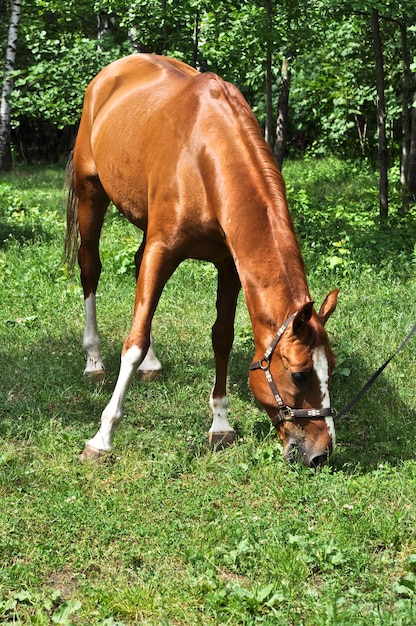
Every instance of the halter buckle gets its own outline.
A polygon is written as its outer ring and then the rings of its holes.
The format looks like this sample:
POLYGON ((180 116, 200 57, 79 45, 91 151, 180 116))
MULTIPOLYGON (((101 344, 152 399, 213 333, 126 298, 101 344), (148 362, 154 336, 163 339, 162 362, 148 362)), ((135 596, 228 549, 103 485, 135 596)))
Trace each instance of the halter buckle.
POLYGON ((285 405, 286 406, 280 407, 279 411, 282 416, 282 421, 293 421, 294 414, 292 408, 285 405))
POLYGON ((293 412, 291 408, 285 405, 285 406, 280 407, 278 412, 275 416, 271 418, 271 422, 274 427, 276 427, 279 423, 284 422, 292 422, 294 419, 293 412))
POLYGON ((264 356, 263 356, 261 360, 259 362, 259 369, 262 369, 260 370, 265 371, 269 369, 270 365, 270 360, 268 357, 264 356))

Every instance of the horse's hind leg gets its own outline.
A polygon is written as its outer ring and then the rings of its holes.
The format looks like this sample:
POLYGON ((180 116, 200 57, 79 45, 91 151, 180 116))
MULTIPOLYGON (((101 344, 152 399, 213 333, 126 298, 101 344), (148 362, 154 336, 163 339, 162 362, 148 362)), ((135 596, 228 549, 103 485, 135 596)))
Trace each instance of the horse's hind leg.
POLYGON ((134 373, 148 351, 150 344, 150 333, 152 318, 164 286, 176 268, 178 261, 177 257, 166 247, 162 241, 155 240, 152 244, 147 243, 136 288, 136 296, 132 328, 123 345, 119 374, 113 394, 102 414, 100 428, 93 438, 87 442, 85 449, 81 456, 81 460, 98 457, 103 453, 111 450, 114 432, 122 417, 125 396, 134 373))
MULTIPOLYGON (((138 367, 137 372, 138 377, 140 380, 149 382, 159 377, 162 373, 162 366, 154 351, 154 346, 152 334, 150 336, 150 345, 147 353, 145 357, 138 367)), ((143 240, 135 256, 136 280, 137 280, 139 273, 146 241, 146 238, 144 234, 143 240)))
POLYGON ((213 415, 213 419, 209 434, 210 444, 215 448, 220 446, 229 445, 236 440, 235 430, 230 426, 227 415, 228 402, 226 389, 226 385, 229 357, 234 337, 234 321, 238 294, 241 286, 234 263, 231 258, 218 268, 217 307, 217 318, 212 329, 212 341, 216 365, 216 375, 215 382, 210 399, 210 405, 213 415))
POLYGON ((96 316, 96 293, 101 271, 101 263, 99 255, 99 240, 105 213, 109 203, 109 199, 105 193, 97 176, 88 177, 75 181, 75 187, 78 198, 78 217, 80 237, 80 243, 78 258, 81 274, 81 282, 84 294, 85 316, 85 326, 83 340, 83 345, 87 358, 84 374, 90 376, 96 380, 104 379, 105 371, 101 356, 96 316))

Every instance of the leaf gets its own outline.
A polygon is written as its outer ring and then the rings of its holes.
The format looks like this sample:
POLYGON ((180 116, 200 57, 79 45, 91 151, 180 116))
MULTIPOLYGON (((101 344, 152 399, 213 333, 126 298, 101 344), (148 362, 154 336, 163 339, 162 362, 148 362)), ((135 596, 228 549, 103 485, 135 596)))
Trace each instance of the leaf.
POLYGON ((283 592, 279 591, 280 592, 275 592, 272 596, 265 604, 265 606, 272 608, 277 605, 279 605, 285 601, 285 596, 283 592))
POLYGON ((412 597, 414 594, 414 590, 410 588, 406 585, 398 584, 395 589, 397 595, 408 597, 412 597))
POLYGON ((6 613, 9 611, 15 610, 17 605, 17 601, 15 598, 11 598, 7 600, 4 600, 0 598, 0 611, 2 611, 2 613, 6 613))
POLYGON ((412 554, 407 557, 405 562, 408 570, 412 572, 416 573, 416 554, 412 554))
POLYGON ((70 616, 81 608, 81 602, 77 600, 70 600, 65 602, 56 610, 52 616, 52 622, 56 624, 60 624, 66 626, 70 624, 69 619, 70 616))
POLYGON ((329 265, 331 269, 339 265, 341 265, 344 263, 344 259, 343 259, 340 257, 337 256, 333 256, 329 258, 329 265))
POLYGON ((22 590, 18 592, 13 596, 20 602, 24 602, 26 601, 28 602, 32 602, 33 600, 33 595, 30 591, 26 590, 22 590))
POLYGON ((257 591, 257 595, 258 601, 263 604, 265 601, 270 595, 273 589, 273 583, 271 583, 257 591))
POLYGON ((414 573, 410 573, 405 576, 400 578, 400 580, 397 585, 395 589, 397 594, 408 597, 413 597, 416 593, 416 576, 414 573))

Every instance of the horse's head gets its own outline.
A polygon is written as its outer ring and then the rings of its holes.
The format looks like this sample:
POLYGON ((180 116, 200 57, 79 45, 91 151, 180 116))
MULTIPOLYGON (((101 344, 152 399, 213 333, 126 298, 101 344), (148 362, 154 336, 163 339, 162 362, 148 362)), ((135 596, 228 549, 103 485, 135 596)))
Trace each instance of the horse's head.
POLYGON ((333 419, 330 407, 330 378, 335 362, 324 325, 327 320, 336 307, 338 289, 328 295, 317 314, 314 310, 312 301, 307 303, 286 319, 263 356, 257 361, 253 361, 250 367, 250 385, 254 395, 264 406, 276 430, 284 448, 283 455, 289 460, 300 460, 304 465, 315 468, 323 464, 330 456, 335 446, 335 433, 333 419))

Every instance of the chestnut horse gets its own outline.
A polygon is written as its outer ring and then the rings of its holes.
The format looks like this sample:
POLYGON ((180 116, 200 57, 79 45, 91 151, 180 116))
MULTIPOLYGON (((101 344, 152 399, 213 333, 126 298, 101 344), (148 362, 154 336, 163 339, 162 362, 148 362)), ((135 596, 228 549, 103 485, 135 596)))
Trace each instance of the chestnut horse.
POLYGON ((201 73, 179 61, 155 55, 137 54, 118 60, 101 71, 87 88, 76 145, 68 165, 69 176, 66 251, 69 260, 77 253, 85 302, 85 328, 83 344, 87 357, 86 374, 101 377, 104 371, 96 322, 96 291, 100 275, 99 238, 109 201, 145 234, 136 256, 137 280, 133 322, 122 349, 120 370, 114 392, 102 415, 100 429, 87 444, 81 458, 95 457, 111 450, 114 431, 122 417, 124 397, 135 370, 150 375, 162 368, 153 350, 150 325, 163 288, 179 264, 188 257, 212 262, 218 270, 217 317, 211 332, 216 368, 215 383, 209 400, 214 418, 209 432, 211 444, 232 443, 236 435, 228 420, 226 382, 238 292, 242 286, 254 334, 255 356, 248 375, 252 393, 263 404, 282 442, 285 457, 300 459, 306 466, 315 467, 326 461, 334 448, 335 436, 330 400, 330 375, 335 363, 324 325, 336 306, 338 289, 330 293, 317 313, 309 293, 303 262, 287 205, 284 182, 252 112, 238 89, 211 73, 201 73))

